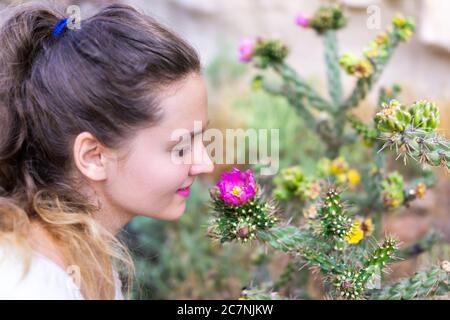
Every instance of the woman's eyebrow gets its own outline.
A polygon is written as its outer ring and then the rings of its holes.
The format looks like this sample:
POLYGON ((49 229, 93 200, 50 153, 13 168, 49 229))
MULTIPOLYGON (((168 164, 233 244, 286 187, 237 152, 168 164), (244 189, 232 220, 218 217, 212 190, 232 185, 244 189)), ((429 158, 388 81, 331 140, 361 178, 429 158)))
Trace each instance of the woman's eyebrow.
POLYGON ((192 139, 195 135, 205 132, 208 127, 210 123, 210 122, 209 118, 208 120, 204 126, 203 126, 201 131, 192 131, 191 130, 190 135, 192 139))
MULTIPOLYGON (((188 134, 190 134, 190 138, 193 139, 195 135, 197 135, 201 133, 205 132, 208 127, 210 123, 210 120, 208 120, 204 126, 203 126, 201 131, 192 131, 188 134)), ((182 141, 183 141, 183 136, 180 136, 178 139, 174 140, 172 140, 171 138, 170 143, 175 145, 176 144, 182 141)), ((187 137, 187 135, 184 136, 187 137)))

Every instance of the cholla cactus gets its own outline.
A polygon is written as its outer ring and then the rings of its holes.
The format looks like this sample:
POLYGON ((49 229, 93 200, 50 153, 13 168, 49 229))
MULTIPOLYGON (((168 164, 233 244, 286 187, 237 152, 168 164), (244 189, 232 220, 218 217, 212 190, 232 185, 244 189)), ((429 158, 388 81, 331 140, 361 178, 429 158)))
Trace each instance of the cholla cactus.
POLYGON ((450 280, 450 270, 445 268, 445 264, 449 263, 448 261, 444 261, 441 267, 433 267, 425 271, 418 272, 411 277, 394 284, 386 287, 373 295, 375 299, 390 300, 407 300, 432 295, 437 296, 441 296, 448 299, 450 280))
POLYGON ((439 122, 439 111, 435 104, 424 100, 418 101, 407 107, 394 100, 387 104, 383 105, 383 109, 377 113, 375 120, 377 124, 377 128, 381 132, 380 136, 385 142, 381 149, 394 146, 399 156, 403 156, 406 164, 407 157, 410 157, 425 165, 436 166, 441 166, 450 169, 450 141, 439 135, 435 131, 439 122))
POLYGON ((383 102, 381 111, 376 114, 375 120, 377 127, 380 132, 402 132, 408 127, 412 127, 427 132, 431 132, 436 129, 439 123, 439 111, 434 103, 431 103, 425 100, 416 102, 409 107, 400 103, 396 100, 392 100, 387 104, 383 102))
POLYGON ((393 257, 398 245, 398 241, 392 238, 386 238, 381 245, 376 248, 364 262, 363 267, 356 271, 354 270, 345 272, 337 276, 334 283, 339 293, 343 297, 353 299, 359 299, 364 297, 365 288, 369 280, 381 272, 386 265, 393 257))
POLYGON ((309 23, 309 27, 313 28, 316 31, 321 34, 329 30, 337 30, 343 28, 347 22, 342 10, 340 6, 334 5, 336 6, 323 6, 318 9, 314 15, 310 18, 309 23))
MULTIPOLYGON (((396 249, 396 242, 391 239, 387 239, 364 259, 360 267, 346 264, 344 257, 337 259, 333 252, 342 251, 348 246, 354 244, 350 239, 355 225, 359 226, 361 221, 353 221, 346 211, 340 198, 340 193, 331 187, 321 199, 322 204, 318 212, 317 218, 310 221, 311 227, 299 228, 289 226, 277 225, 277 219, 274 219, 270 207, 254 194, 238 205, 234 201, 224 200, 224 193, 215 188, 211 193, 213 208, 217 216, 211 223, 209 237, 220 238, 222 242, 242 238, 241 231, 242 226, 240 223, 244 222, 246 227, 244 241, 256 239, 265 243, 277 250, 299 254, 303 260, 318 268, 324 272, 326 281, 335 284, 334 289, 329 293, 341 297, 352 299, 363 298, 366 290, 365 286, 369 280, 384 268, 396 249), (258 215, 266 217, 265 223, 258 223, 258 215), (256 214, 254 211, 259 205, 260 210, 256 214)), ((250 171, 243 173, 235 168, 232 172, 224 174, 218 184, 232 197, 238 197, 233 191, 237 183, 241 189, 245 188, 245 181, 254 181, 250 171), (230 175, 238 175, 237 180, 224 187, 231 179, 230 175)))
POLYGON ((261 68, 264 69, 271 65, 275 64, 282 63, 288 54, 288 48, 281 43, 280 41, 276 40, 270 40, 258 39, 255 41, 251 39, 243 39, 239 50, 240 52, 240 62, 249 62, 256 59, 256 65, 261 68))
POLYGON ((379 107, 372 123, 367 124, 350 113, 367 95, 378 80, 398 45, 408 41, 413 34, 415 25, 412 19, 397 15, 387 29, 379 34, 363 48, 361 54, 340 54, 335 33, 346 25, 346 18, 340 6, 322 6, 311 16, 299 13, 294 22, 303 29, 313 29, 323 39, 327 74, 328 97, 323 97, 286 62, 289 49, 277 40, 244 40, 240 49, 240 61, 253 64, 260 71, 252 80, 252 87, 284 98, 304 121, 306 127, 316 133, 326 148, 326 153, 318 158, 315 172, 311 173, 297 164, 282 170, 280 174, 267 184, 273 195, 285 207, 290 223, 298 212, 304 212, 299 226, 290 225, 274 214, 280 210, 272 201, 262 197, 262 191, 250 173, 246 173, 250 188, 245 189, 246 183, 224 183, 224 187, 211 192, 213 207, 216 218, 211 222, 210 235, 224 242, 236 240, 264 244, 275 250, 289 254, 291 260, 281 278, 265 288, 254 289, 254 296, 270 297, 296 274, 296 264, 307 265, 323 274, 325 296, 340 299, 415 298, 441 293, 441 284, 445 282, 442 271, 435 273, 426 272, 391 287, 386 287, 381 274, 397 255, 404 259, 430 249, 439 239, 431 233, 409 247, 400 249, 397 240, 391 236, 382 238, 381 223, 383 214, 408 206, 410 201, 423 198, 427 189, 433 187, 434 175, 426 169, 413 183, 396 172, 386 172, 387 153, 382 151, 387 148, 394 148, 398 154, 408 156, 428 165, 449 167, 449 141, 435 133, 439 122, 439 110, 435 104, 427 101, 418 101, 408 106, 397 101, 402 88, 396 84, 387 89, 381 88, 379 96, 379 107), (357 140, 358 136, 362 137, 373 160, 366 163, 353 163, 343 155, 357 140), (348 74, 355 77, 356 85, 348 96, 344 97, 341 82, 342 69, 348 74), (274 71, 280 81, 275 83, 265 76, 267 69, 274 71), (288 205, 294 199, 300 199, 300 207, 288 205), (350 133, 347 126, 353 129, 350 133), (332 185, 324 190, 327 184, 332 185))
POLYGON ((254 239, 258 230, 265 230, 273 227, 278 219, 276 216, 276 208, 271 204, 265 201, 262 197, 258 186, 251 171, 242 172, 235 167, 231 172, 222 174, 222 179, 218 182, 217 187, 211 190, 212 206, 217 215, 216 219, 212 222, 209 231, 209 236, 218 239, 222 242, 237 240, 244 242, 254 239))
POLYGON ((344 130, 347 111, 357 105, 367 94, 379 77, 393 52, 399 43, 405 41, 414 32, 414 24, 410 18, 395 17, 390 28, 385 32, 379 34, 367 47, 362 58, 349 54, 345 54, 339 58, 337 43, 335 31, 345 26, 346 20, 342 10, 336 6, 322 7, 310 18, 300 14, 296 19, 296 23, 302 27, 315 29, 324 40, 327 69, 328 86, 331 102, 322 97, 301 77, 289 66, 285 63, 285 59, 289 52, 286 46, 275 40, 266 40, 260 39, 252 41, 245 39, 240 48, 240 60, 244 62, 255 61, 255 66, 260 69, 271 68, 280 75, 284 82, 282 86, 274 86, 267 82, 262 74, 258 74, 253 81, 254 88, 262 88, 270 93, 285 96, 299 114, 314 131, 315 129, 328 148, 329 156, 336 157, 339 149, 345 143, 344 130), (347 99, 343 99, 339 64, 341 64, 347 72, 358 77, 359 79, 354 89, 347 99), (327 120, 333 123, 322 123, 313 116, 313 109, 329 113, 332 117, 327 120))
POLYGON ((343 241, 349 236, 352 231, 353 226, 352 221, 344 212, 343 205, 340 199, 339 195, 334 189, 330 189, 327 193, 326 197, 323 204, 318 212, 318 216, 320 220, 320 229, 319 233, 326 238, 328 237, 337 241, 343 241))

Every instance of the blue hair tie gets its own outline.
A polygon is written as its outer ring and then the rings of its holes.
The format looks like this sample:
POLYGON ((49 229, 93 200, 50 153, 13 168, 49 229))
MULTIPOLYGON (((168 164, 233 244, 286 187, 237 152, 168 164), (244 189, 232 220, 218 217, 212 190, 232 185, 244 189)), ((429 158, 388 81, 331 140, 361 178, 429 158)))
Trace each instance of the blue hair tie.
POLYGON ((70 18, 61 18, 56 24, 54 28, 53 33, 54 38, 58 38, 58 37, 64 28, 69 24, 70 20, 70 18))

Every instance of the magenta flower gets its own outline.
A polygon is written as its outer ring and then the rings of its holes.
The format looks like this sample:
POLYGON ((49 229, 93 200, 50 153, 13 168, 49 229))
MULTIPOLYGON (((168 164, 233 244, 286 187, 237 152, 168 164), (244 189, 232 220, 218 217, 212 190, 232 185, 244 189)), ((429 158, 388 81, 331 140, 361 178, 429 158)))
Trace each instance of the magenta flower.
POLYGON ((250 170, 243 172, 234 167, 232 171, 221 174, 221 180, 216 184, 220 191, 220 196, 222 200, 229 204, 238 206, 243 204, 247 201, 255 196, 257 190, 257 186, 252 171, 250 170))
POLYGON ((309 18, 302 14, 298 14, 295 20, 297 25, 302 27, 305 28, 309 27, 309 18))
POLYGON ((253 39, 247 38, 245 38, 241 40, 239 50, 239 61, 244 63, 248 62, 252 59, 255 42, 253 39))

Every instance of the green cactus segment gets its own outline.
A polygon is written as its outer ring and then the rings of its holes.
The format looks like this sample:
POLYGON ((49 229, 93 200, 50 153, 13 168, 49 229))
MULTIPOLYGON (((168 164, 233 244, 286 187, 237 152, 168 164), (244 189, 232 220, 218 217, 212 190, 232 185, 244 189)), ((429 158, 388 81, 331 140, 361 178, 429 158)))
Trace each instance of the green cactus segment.
POLYGON ((327 73, 328 89, 329 94, 334 105, 339 105, 341 101, 342 97, 342 89, 340 69, 339 65, 338 50, 338 44, 336 36, 336 32, 333 30, 329 30, 325 32, 324 31, 323 35, 325 51, 325 60, 327 73))
POLYGON ((266 40, 262 39, 258 39, 255 46, 253 53, 253 58, 257 59, 257 63, 258 67, 264 69, 269 66, 277 64, 281 64, 287 56, 289 52, 288 48, 279 40, 274 40, 268 39, 266 40))
POLYGON ((336 240, 343 240, 351 233, 352 227, 352 220, 346 215, 341 201, 340 196, 334 189, 330 189, 327 193, 323 204, 318 211, 318 216, 321 221, 321 226, 320 230, 322 235, 325 237, 330 237, 336 240))
POLYGON ((429 102, 425 100, 421 100, 423 101, 418 101, 411 105, 409 109, 409 113, 411 114, 414 128, 421 129, 427 132, 435 130, 439 124, 439 111, 434 102, 429 102))
POLYGON ((384 268, 390 261, 394 255, 398 245, 398 241, 392 238, 386 238, 382 244, 378 246, 374 251, 364 262, 363 267, 357 270, 348 270, 336 276, 333 282, 340 297, 347 299, 363 299, 365 295, 365 291, 367 287, 368 282, 380 275, 384 268))
POLYGON ((286 168, 281 171, 279 175, 275 177, 274 181, 275 185, 275 188, 273 192, 274 197, 278 200, 291 200, 296 198, 303 201, 312 200, 318 197, 320 193, 320 187, 319 182, 312 178, 306 176, 303 172, 300 167, 296 166, 294 167, 286 168))
POLYGON ((376 125, 381 134, 380 138, 385 141, 383 146, 380 151, 387 147, 391 148, 394 146, 398 154, 404 156, 405 164, 407 156, 419 162, 424 165, 435 166, 441 166, 450 170, 450 141, 439 135, 435 131, 439 123, 439 111, 435 103, 424 100, 418 101, 408 107, 395 100, 391 100, 388 104, 383 104, 381 111, 377 113, 374 119, 376 125))
POLYGON ((363 139, 366 145, 371 146, 375 142, 379 135, 378 130, 375 129, 370 127, 355 116, 349 116, 348 119, 352 127, 363 139))
POLYGON ((383 203, 385 207, 390 208, 396 208, 403 204, 405 200, 404 184, 404 180, 401 174, 395 171, 390 174, 381 182, 382 198, 383 203))
POLYGON ((301 251, 302 258, 310 264, 310 265, 318 267, 324 274, 328 276, 333 275, 339 275, 343 273, 346 269, 345 265, 338 262, 338 260, 332 256, 324 253, 320 250, 316 250, 308 247, 304 247, 301 251))
POLYGON ((306 243, 310 239, 308 234, 304 232, 293 226, 287 226, 283 227, 275 227, 265 231, 261 230, 257 232, 257 238, 262 241, 263 241, 276 250, 286 252, 295 251, 306 243))
POLYGON ((439 295, 441 294, 448 297, 449 292, 450 274, 441 268, 437 267, 433 267, 428 270, 416 273, 412 277, 402 280, 375 293, 372 298, 382 300, 408 300, 426 296, 439 295))
POLYGON ((388 264, 393 257, 398 247, 398 241, 393 238, 386 238, 381 245, 379 245, 369 257, 364 262, 364 266, 361 271, 360 280, 365 284, 375 272, 380 271, 388 264))
POLYGON ((335 110, 337 108, 332 104, 331 104, 320 96, 298 73, 284 62, 283 64, 273 65, 274 70, 279 74, 286 83, 292 85, 295 96, 291 99, 300 100, 306 98, 308 102, 311 107, 320 111, 325 111, 330 112, 335 110))
POLYGON ((347 21, 340 6, 336 5, 331 6, 323 6, 319 8, 311 18, 309 24, 311 28, 312 28, 320 34, 321 34, 329 30, 337 30, 342 28, 346 25, 347 21))
POLYGON ((264 79, 262 75, 256 75, 252 81, 252 88, 255 90, 263 89, 265 91, 270 94, 280 96, 287 99, 290 104, 294 109, 297 113, 300 118, 304 119, 304 123, 307 125, 310 130, 316 130, 316 118, 305 105, 304 101, 304 97, 302 92, 298 92, 291 86, 285 85, 281 85, 270 83, 264 79))
POLYGON ((353 300, 358 299, 362 299, 364 292, 364 285, 360 278, 360 272, 350 270, 344 273, 337 276, 336 277, 333 283, 337 291, 339 296, 345 299, 349 299, 353 300))
POLYGON ((377 127, 380 132, 402 132, 409 126, 410 126, 416 129, 420 129, 426 132, 430 132, 436 129, 439 123, 439 111, 434 102, 429 102, 425 100, 415 102, 409 107, 395 100, 392 100, 388 103, 383 103, 381 111, 376 114, 375 119, 377 127))
POLYGON ((256 233, 261 230, 267 230, 273 227, 279 219, 275 215, 276 210, 274 206, 263 200, 259 193, 254 198, 239 206, 233 206, 226 203, 222 200, 217 191, 211 192, 212 204, 212 209, 216 216, 216 218, 211 225, 209 232, 209 236, 213 238, 219 239, 221 243, 229 241, 237 240, 244 243, 248 241, 256 238, 256 233))
POLYGON ((439 135, 435 132, 427 132, 419 129, 409 128, 404 131, 399 133, 394 132, 392 133, 381 135, 380 138, 386 142, 380 150, 381 151, 388 147, 390 148, 394 147, 399 156, 403 155, 405 164, 407 157, 409 157, 424 165, 433 166, 440 166, 450 170, 450 141, 439 135))

